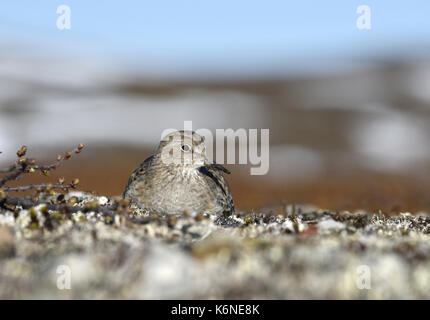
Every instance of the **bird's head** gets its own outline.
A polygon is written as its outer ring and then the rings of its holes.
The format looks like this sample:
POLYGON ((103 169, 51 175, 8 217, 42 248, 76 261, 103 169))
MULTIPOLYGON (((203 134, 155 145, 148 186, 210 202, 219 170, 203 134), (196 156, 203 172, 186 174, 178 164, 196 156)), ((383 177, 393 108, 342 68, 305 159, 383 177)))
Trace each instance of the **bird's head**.
POLYGON ((186 131, 182 130, 180 131, 176 131, 165 136, 160 142, 157 153, 159 153, 164 164, 169 165, 174 165, 190 167, 194 167, 196 168, 206 164, 208 161, 206 157, 206 148, 203 137, 193 131, 186 131))

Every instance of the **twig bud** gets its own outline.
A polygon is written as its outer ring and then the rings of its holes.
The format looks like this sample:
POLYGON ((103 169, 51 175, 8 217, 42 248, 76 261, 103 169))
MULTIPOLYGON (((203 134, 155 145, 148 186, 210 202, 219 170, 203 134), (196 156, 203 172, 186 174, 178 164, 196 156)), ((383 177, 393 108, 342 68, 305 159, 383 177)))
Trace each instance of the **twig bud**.
POLYGON ((20 157, 24 156, 25 155, 27 151, 27 147, 26 146, 22 146, 20 150, 17 151, 17 156, 20 157))

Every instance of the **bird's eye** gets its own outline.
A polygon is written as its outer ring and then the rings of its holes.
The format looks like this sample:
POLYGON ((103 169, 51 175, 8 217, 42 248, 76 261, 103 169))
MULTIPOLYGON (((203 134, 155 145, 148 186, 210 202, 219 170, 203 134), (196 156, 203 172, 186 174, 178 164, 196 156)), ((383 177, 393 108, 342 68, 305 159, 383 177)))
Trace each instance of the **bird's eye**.
POLYGON ((191 147, 188 145, 185 144, 181 146, 181 148, 184 152, 188 152, 191 151, 191 147))

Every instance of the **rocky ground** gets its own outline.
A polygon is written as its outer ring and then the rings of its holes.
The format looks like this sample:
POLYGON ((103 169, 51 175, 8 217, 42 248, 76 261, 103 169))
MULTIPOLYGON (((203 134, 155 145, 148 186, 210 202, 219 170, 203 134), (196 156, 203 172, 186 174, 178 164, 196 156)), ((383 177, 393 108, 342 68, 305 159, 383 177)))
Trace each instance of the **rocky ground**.
MULTIPOLYGON (((113 219, 90 212, 72 214, 49 212, 49 223, 46 223, 46 213, 41 207, 17 212, 0 212, 0 299, 22 298, 91 299, 111 298, 116 299, 297 299, 430 299, 430 215, 411 215, 407 213, 389 217, 379 213, 355 212, 329 212, 309 206, 289 206, 285 208, 275 208, 256 213, 241 213, 227 218, 190 214, 179 217, 159 217, 136 212, 132 219, 119 215, 113 219)), ((75 193, 78 206, 95 200, 93 196, 75 193)), ((101 205, 107 204, 109 199, 100 196, 97 200, 101 205)))

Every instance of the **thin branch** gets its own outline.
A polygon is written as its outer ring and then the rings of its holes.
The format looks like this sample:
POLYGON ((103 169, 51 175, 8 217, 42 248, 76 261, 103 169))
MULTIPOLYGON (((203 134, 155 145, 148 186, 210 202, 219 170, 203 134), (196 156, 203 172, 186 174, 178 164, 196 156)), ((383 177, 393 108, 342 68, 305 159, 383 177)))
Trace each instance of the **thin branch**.
POLYGON ((20 191, 18 192, 37 189, 41 188, 41 191, 48 189, 61 189, 65 191, 75 187, 75 185, 73 184, 69 184, 65 185, 61 184, 54 184, 45 183, 41 184, 32 184, 24 186, 9 187, 5 187, 1 189, 6 192, 15 191, 20 191))
MULTIPOLYGON (((17 180, 20 175, 24 173, 37 171, 41 171, 43 174, 47 175, 49 171, 56 169, 64 160, 68 160, 72 156, 72 152, 66 152, 64 156, 58 155, 56 162, 48 165, 39 165, 35 164, 35 159, 30 159, 24 158, 27 151, 27 146, 22 146, 20 150, 17 151, 18 160, 15 164, 7 168, 1 170, 0 173, 11 173, 7 175, 0 179, 0 187, 3 187, 8 181, 12 181, 17 180)), ((83 144, 79 144, 77 148, 73 151, 77 154, 80 153, 84 146, 83 144)))
POLYGON ((0 173, 8 173, 12 172, 16 170, 16 164, 12 165, 10 167, 2 169, 0 169, 0 173))
POLYGON ((20 175, 24 173, 24 170, 20 171, 17 171, 5 176, 4 177, 0 179, 0 187, 4 186, 8 181, 10 181, 17 180, 17 179, 20 175))
MULTIPOLYGON (((14 164, 6 168, 0 170, 0 173, 7 173, 0 180, 0 208, 7 210, 14 210, 17 205, 25 209, 29 209, 43 204, 47 210, 69 213, 75 213, 80 211, 85 213, 90 212, 100 213, 106 217, 114 218, 116 213, 120 214, 128 211, 129 202, 125 200, 117 201, 108 206, 101 206, 95 202, 84 205, 76 206, 71 202, 64 201, 64 199, 55 201, 55 200, 40 199, 38 194, 50 192, 55 189, 58 190, 68 191, 75 188, 79 183, 79 179, 74 179, 70 184, 64 184, 64 178, 60 178, 57 183, 44 183, 10 187, 4 184, 19 179, 20 175, 31 173, 36 171, 40 171, 47 176, 51 170, 56 169, 63 161, 71 158, 72 152, 66 152, 64 156, 59 155, 55 163, 44 165, 36 164, 35 160, 24 157, 27 151, 27 147, 23 146, 17 153, 18 159, 14 164), (20 192, 29 190, 36 190, 36 196, 18 197, 12 197, 7 192, 20 192)), ((80 153, 84 145, 80 144, 74 151, 76 154, 80 153)), ((147 223, 147 219, 133 221, 136 223, 147 223)))

